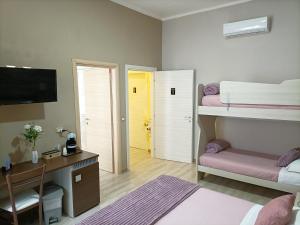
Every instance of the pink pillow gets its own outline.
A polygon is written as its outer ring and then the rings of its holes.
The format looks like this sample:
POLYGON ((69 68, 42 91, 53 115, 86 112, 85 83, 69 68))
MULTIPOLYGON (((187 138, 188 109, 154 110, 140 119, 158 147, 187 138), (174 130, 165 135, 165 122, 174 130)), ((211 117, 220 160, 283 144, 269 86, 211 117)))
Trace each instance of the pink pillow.
POLYGON ((295 148, 293 149, 292 149, 288 151, 282 155, 280 155, 282 156, 278 159, 277 166, 281 167, 285 167, 289 165, 290 163, 299 158, 300 158, 300 148, 295 148))
POLYGON ((226 149, 230 147, 230 143, 224 140, 220 139, 213 139, 215 140, 211 140, 206 146, 206 152, 209 153, 217 153, 226 149))
POLYGON ((218 95, 220 92, 220 84, 218 83, 209 83, 211 84, 207 84, 204 88, 203 91, 205 96, 210 95, 218 95))
POLYGON ((285 195, 274 199, 265 205, 259 213, 257 219, 255 223, 255 225, 285 225, 289 224, 292 218, 292 211, 295 199, 295 195, 288 194, 290 195, 285 195))

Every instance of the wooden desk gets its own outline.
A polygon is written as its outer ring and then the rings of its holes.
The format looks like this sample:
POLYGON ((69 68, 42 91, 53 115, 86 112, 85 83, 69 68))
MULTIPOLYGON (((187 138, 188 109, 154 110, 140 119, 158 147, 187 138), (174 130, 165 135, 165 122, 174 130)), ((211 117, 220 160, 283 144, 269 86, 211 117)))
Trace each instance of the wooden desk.
MULTIPOLYGON (((92 153, 84 151, 81 151, 83 152, 71 156, 65 157, 63 157, 63 156, 47 160, 41 159, 40 159, 38 164, 34 164, 30 161, 21 163, 14 165, 11 171, 8 172, 11 174, 18 173, 26 171, 26 170, 34 168, 39 166, 44 163, 45 165, 46 163, 46 168, 45 173, 53 172, 59 169, 65 168, 74 164, 88 159, 97 158, 99 157, 99 155, 92 153)), ((6 186, 6 181, 5 176, 6 175, 1 173, 0 178, 0 188, 4 186, 6 186)))
MULTIPOLYGON (((38 164, 34 164, 30 161, 14 165, 11 171, 9 171, 10 174, 19 173, 39 166, 42 164, 46 164, 46 169, 45 174, 49 173, 54 172, 54 181, 68 191, 65 192, 64 205, 68 215, 72 217, 76 216, 97 205, 100 201, 99 169, 99 165, 98 160, 99 155, 90 152, 82 151, 83 152, 67 157, 63 157, 63 156, 47 160, 40 159, 38 164), (95 162, 91 164, 78 169, 73 170, 72 167, 75 164, 91 159, 95 162), (75 177, 79 175, 81 180, 77 181, 75 177), (66 203, 65 200, 69 200, 66 203)), ((5 174, 0 174, 0 188, 6 187, 6 183, 5 174)))

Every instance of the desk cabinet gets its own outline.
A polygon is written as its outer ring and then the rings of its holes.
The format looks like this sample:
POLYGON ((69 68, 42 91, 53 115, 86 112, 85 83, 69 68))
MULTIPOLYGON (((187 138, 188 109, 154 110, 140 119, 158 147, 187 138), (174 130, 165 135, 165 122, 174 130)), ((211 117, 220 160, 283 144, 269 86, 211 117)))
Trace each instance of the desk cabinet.
POLYGON ((53 178, 54 182, 63 187, 64 191, 63 203, 63 207, 66 214, 71 217, 75 217, 84 212, 99 204, 100 202, 100 191, 99 168, 99 164, 96 158, 95 159, 82 161, 66 168, 59 170, 54 173, 53 178))
POLYGON ((79 169, 78 169, 72 172, 72 178, 73 200, 74 216, 76 216, 82 213, 99 204, 100 200, 99 181, 99 164, 98 162, 83 168, 79 169))

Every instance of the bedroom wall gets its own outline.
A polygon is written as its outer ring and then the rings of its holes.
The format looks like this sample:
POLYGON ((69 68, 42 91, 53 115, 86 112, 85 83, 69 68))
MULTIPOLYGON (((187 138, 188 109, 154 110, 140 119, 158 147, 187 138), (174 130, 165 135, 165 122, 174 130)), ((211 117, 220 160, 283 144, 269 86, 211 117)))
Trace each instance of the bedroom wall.
MULTIPOLYGON (((52 68, 57 69, 58 79, 58 102, 52 103, 11 106, 0 106, 0 164, 9 153, 16 162, 30 159, 31 153, 25 150, 24 142, 19 138, 23 128, 24 123, 32 121, 44 127, 45 133, 38 143, 38 148, 41 152, 49 150, 59 143, 64 143, 65 139, 58 136, 55 132, 56 126, 62 126, 71 130, 75 130, 75 119, 73 85, 72 66, 71 59, 74 58, 116 63, 119 64, 120 74, 121 117, 125 115, 124 74, 125 64, 140 65, 161 68, 161 41, 162 25, 160 21, 138 13, 106 0, 97 1, 93 0, 61 0, 57 1, 47 0, 0 0, 0 65, 3 66, 8 64, 20 66, 29 66, 37 68, 52 68)), ((123 160, 126 160, 125 143, 125 124, 122 124, 122 142, 123 160)))
MULTIPOLYGON (((183 69, 195 69, 197 83, 206 83, 227 80, 278 83, 287 79, 300 78, 300 0, 275 1, 263 0, 255 0, 250 2, 216 10, 196 14, 163 22, 163 49, 162 66, 164 70, 183 69), (270 16, 272 20, 272 28, 270 33, 229 39, 223 38, 222 27, 224 23, 248 19, 262 16, 270 16)), ((276 153, 280 153, 295 146, 300 146, 300 123, 286 122, 228 119, 219 119, 218 135, 231 141, 235 147, 276 153)), ((198 136, 199 128, 196 124, 196 143, 198 136)))

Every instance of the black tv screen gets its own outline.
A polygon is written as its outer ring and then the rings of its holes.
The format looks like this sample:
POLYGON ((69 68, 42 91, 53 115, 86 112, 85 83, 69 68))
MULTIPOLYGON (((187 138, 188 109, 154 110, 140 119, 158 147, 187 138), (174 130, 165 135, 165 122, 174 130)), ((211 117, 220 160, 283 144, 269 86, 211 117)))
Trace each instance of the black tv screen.
POLYGON ((0 67, 0 105, 28 104, 31 103, 53 102, 57 101, 57 89, 56 74, 56 70, 48 69, 34 69, 16 68, 0 67))

